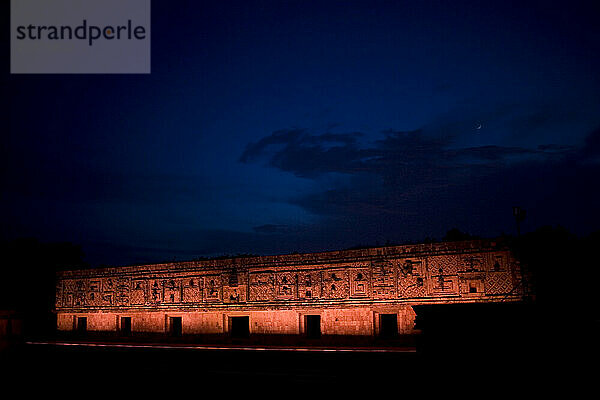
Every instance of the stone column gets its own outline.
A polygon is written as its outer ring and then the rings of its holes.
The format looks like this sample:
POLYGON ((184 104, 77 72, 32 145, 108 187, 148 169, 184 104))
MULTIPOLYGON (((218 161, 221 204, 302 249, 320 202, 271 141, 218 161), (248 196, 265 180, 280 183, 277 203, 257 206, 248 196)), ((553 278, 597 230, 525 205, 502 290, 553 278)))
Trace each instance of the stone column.
POLYGON ((416 314, 412 306, 401 306, 398 312, 398 326, 399 334, 403 335, 416 333, 414 330, 416 314))

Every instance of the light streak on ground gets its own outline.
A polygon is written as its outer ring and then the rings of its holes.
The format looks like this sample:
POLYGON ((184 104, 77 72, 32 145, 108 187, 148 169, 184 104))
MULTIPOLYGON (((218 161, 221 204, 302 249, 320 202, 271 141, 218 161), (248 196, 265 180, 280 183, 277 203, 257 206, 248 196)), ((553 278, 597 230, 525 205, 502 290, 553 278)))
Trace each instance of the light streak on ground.
POLYGON ((358 353, 414 353, 417 351, 413 348, 337 348, 286 347, 265 347, 243 346, 216 346, 204 345, 150 344, 103 343, 69 342, 57 342, 27 341, 26 344, 31 345, 77 346, 86 347, 126 348, 139 349, 168 349, 207 350, 223 350, 246 351, 273 351, 296 352, 335 352, 358 353))

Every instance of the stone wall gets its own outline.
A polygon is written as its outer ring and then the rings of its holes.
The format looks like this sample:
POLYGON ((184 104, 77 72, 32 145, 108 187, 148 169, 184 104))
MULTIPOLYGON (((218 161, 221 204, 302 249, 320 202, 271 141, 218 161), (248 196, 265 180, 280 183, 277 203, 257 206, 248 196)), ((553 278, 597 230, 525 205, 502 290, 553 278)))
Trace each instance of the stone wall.
POLYGON ((59 330, 77 329, 77 317, 86 317, 87 331, 119 331, 120 317, 131 317, 132 332, 169 332, 170 317, 181 317, 183 334, 215 334, 228 332, 231 317, 246 316, 251 334, 303 334, 305 315, 320 315, 322 333, 326 335, 373 335, 378 333, 381 314, 396 314, 398 333, 408 334, 413 332, 415 316, 412 305, 423 304, 517 301, 521 298, 519 265, 507 248, 493 241, 459 242, 387 247, 322 253, 257 257, 148 265, 61 272, 58 277, 56 292, 57 325, 59 330))

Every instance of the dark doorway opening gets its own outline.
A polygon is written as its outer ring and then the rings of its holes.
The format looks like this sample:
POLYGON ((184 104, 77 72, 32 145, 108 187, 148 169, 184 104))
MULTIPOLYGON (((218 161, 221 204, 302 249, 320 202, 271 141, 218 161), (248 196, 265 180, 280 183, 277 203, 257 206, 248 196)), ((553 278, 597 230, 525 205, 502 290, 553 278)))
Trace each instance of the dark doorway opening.
POLYGON ((321 315, 305 315, 305 331, 307 338, 319 338, 321 335, 321 315))
POLYGON ((87 317, 78 317, 77 320, 77 332, 80 334, 85 334, 87 330, 87 317))
POLYGON ((381 337, 386 338, 390 338, 394 337, 398 335, 398 327, 397 314, 380 314, 380 330, 379 332, 381 337))
POLYGON ((244 338, 249 337, 249 316, 241 316, 239 317, 230 317, 230 330, 232 338, 244 338))
POLYGON ((176 337, 180 337, 182 334, 182 318, 180 317, 170 317, 170 335, 176 337))
POLYGON ((131 317, 121 317, 121 334, 124 336, 130 336, 131 334, 131 317))

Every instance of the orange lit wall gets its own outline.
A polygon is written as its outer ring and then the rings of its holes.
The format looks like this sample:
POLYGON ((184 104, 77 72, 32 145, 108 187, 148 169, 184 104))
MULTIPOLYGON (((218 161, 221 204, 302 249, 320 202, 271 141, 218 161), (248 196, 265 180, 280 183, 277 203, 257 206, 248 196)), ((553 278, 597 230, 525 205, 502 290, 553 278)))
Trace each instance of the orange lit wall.
POLYGON ((248 316, 250 334, 303 334, 306 315, 320 315, 322 335, 377 335, 380 314, 396 314, 399 334, 410 334, 414 332, 415 313, 412 307, 419 304, 443 304, 479 302, 518 301, 522 296, 519 284, 521 278, 519 265, 508 249, 492 241, 474 241, 398 246, 308 254, 301 254, 173 263, 63 272, 59 273, 56 294, 57 329, 64 331, 76 329, 77 317, 86 317, 88 331, 118 331, 121 317, 131 317, 132 332, 164 333, 169 330, 170 317, 181 317, 183 334, 221 334, 229 332, 230 318, 237 316, 248 316))

